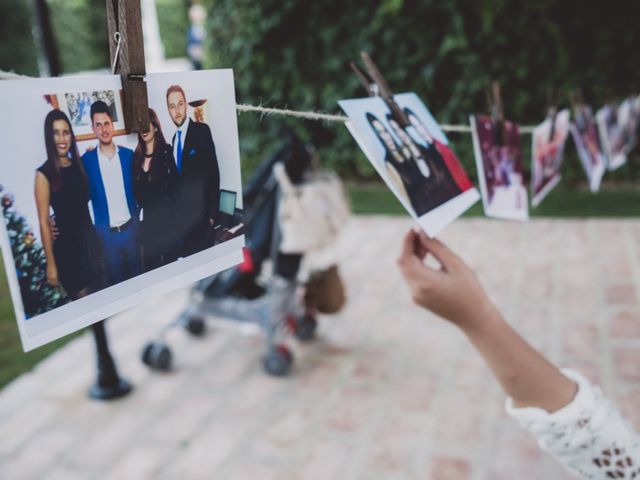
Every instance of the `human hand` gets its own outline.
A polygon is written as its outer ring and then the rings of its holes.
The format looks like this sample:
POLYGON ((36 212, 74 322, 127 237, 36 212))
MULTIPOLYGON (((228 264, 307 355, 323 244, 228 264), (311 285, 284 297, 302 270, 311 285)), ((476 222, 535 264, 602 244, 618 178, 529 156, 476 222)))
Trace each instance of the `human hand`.
POLYGON ((50 263, 47 266, 46 272, 47 278, 47 282, 50 286, 54 287, 58 287, 59 283, 57 267, 50 263))
POLYGON ((405 236, 398 264, 412 295, 414 302, 453 323, 464 330, 472 329, 481 324, 497 312, 471 269, 465 264, 463 260, 437 239, 431 239, 423 232, 410 231, 405 236), (440 263, 440 268, 433 268, 423 263, 429 253, 440 263))
POLYGON ((54 241, 58 238, 60 233, 55 221, 55 217, 50 215, 49 220, 49 227, 51 235, 52 240, 54 240, 54 241))

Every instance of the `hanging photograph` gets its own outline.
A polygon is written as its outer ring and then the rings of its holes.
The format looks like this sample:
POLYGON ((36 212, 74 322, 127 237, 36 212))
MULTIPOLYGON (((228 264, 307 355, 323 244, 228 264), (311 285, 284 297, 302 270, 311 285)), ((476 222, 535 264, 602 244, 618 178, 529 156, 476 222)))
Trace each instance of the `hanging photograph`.
POLYGON ((598 111, 596 116, 599 134, 604 153, 608 161, 607 167, 610 171, 615 170, 626 163, 628 153, 632 150, 635 145, 636 139, 635 132, 636 128, 631 101, 626 100, 619 106, 612 104, 606 105, 598 111))
POLYGON ((562 164, 564 149, 569 132, 569 110, 565 109, 546 119, 532 131, 532 176, 531 180, 532 206, 536 208, 546 196, 561 180, 560 168, 562 164))
POLYGON ((242 196, 233 74, 228 70, 147 75, 150 127, 146 134, 127 134, 124 125, 120 76, 102 76, 9 81, 0 83, 0 97, 5 108, 15 113, 1 121, 0 138, 7 154, 0 162, 0 202, 4 221, 0 223, 0 243, 23 348, 28 351, 159 295, 187 285, 242 261, 242 196))
POLYGON ((595 193, 599 190, 602 178, 605 172, 606 166, 606 158, 602 149, 601 143, 599 138, 597 125, 590 107, 586 105, 576 105, 573 110, 573 120, 570 126, 570 130, 578 152, 579 157, 588 180, 591 191, 595 193))
POLYGON ((349 118, 346 126, 375 169, 403 206, 429 236, 433 237, 475 203, 480 197, 470 181, 464 169, 449 145, 448 139, 422 101, 413 92, 393 96, 395 101, 404 114, 404 118, 394 118, 391 110, 381 98, 370 98, 339 101, 340 105, 349 118))
POLYGON ((470 118, 475 157, 485 214, 489 217, 511 220, 525 221, 529 219, 528 204, 528 196, 524 181, 523 159, 520 136, 518 126, 513 122, 505 120, 501 122, 495 122, 491 117, 475 115, 470 118))

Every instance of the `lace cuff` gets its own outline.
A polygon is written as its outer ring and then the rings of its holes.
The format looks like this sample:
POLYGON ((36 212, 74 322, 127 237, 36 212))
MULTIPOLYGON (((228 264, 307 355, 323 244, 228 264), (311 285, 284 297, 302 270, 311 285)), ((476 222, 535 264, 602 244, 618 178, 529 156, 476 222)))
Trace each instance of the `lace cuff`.
POLYGON ((535 436, 541 449, 553 455, 566 469, 584 479, 640 479, 640 441, 634 431, 617 410, 602 393, 599 387, 593 385, 577 372, 567 369, 562 369, 562 373, 578 384, 578 391, 573 400, 558 411, 551 413, 537 407, 515 408, 511 398, 507 399, 506 412, 523 427, 535 436))

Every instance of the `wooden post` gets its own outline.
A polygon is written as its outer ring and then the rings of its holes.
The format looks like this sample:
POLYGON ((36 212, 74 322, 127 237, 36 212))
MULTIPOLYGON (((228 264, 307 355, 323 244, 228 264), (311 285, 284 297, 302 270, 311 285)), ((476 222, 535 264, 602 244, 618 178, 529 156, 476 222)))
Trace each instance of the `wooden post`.
POLYGON ((145 132, 149 131, 148 97, 145 77, 146 76, 141 11, 141 3, 136 0, 106 0, 110 54, 112 65, 116 64, 114 72, 121 74, 124 97, 124 103, 123 107, 126 127, 130 132, 145 132), (120 37, 120 42, 116 38, 117 33, 120 37))

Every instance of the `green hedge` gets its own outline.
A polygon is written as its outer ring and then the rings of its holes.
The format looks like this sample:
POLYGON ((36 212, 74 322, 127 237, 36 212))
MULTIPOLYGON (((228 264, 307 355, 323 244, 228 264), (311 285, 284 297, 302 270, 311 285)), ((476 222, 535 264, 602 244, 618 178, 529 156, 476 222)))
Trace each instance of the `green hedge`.
POLYGON ((188 12, 189 0, 156 0, 157 13, 160 30, 161 38, 165 51, 166 58, 177 58, 186 56, 186 36, 189 22, 188 17, 188 12))
POLYGON ((52 25, 58 48, 63 73, 70 73, 105 68, 109 68, 109 49, 106 19, 106 7, 105 0, 48 0, 52 25))
POLYGON ((31 16, 30 3, 23 0, 1 0, 0 5, 0 70, 11 71, 24 75, 38 75, 37 53, 34 39, 31 34, 31 16))
MULTIPOLYGON (((358 59, 360 50, 369 51, 394 91, 416 91, 441 122, 467 124, 469 113, 486 111, 486 88, 492 78, 501 81, 507 116, 525 124, 538 123, 546 115, 548 90, 554 86, 566 100, 570 88, 581 87, 586 99, 598 105, 610 98, 621 98, 637 89, 640 79, 640 62, 636 61, 640 35, 636 25, 640 12, 640 2, 627 2, 623 8, 602 8, 602 4, 564 0, 543 0, 535 3, 512 0, 447 1, 425 0, 330 0, 311 2, 288 0, 208 0, 209 18, 208 67, 234 67, 238 101, 304 110, 313 109, 336 112, 338 99, 365 96, 364 92, 348 65, 349 60, 358 59)), ((374 174, 344 128, 336 125, 265 118, 245 113, 239 118, 243 158, 253 164, 273 147, 282 124, 287 123, 320 146, 326 162, 352 178, 370 178, 374 174)), ((456 149, 467 165, 472 156, 468 136, 452 136, 456 149)), ((571 160, 567 165, 569 178, 582 178, 579 163, 571 160)), ((631 165, 615 173, 617 178, 638 178, 631 165)))
MULTIPOLYGON (((349 60, 357 59, 362 49, 371 53, 394 91, 416 91, 442 123, 468 123, 468 113, 486 111, 485 89, 491 78, 501 81, 507 116, 525 125, 539 122, 545 116, 549 89, 554 88, 566 100, 570 88, 581 87, 586 99, 595 105, 636 92, 640 83, 640 62, 636 61, 640 30, 635 27, 640 14, 640 2, 628 2, 623 6, 604 8, 597 3, 574 0, 542 0, 536 3, 513 0, 329 0, 310 2, 291 0, 202 0, 209 12, 206 67, 234 67, 238 101, 271 106, 337 112, 339 99, 366 95, 348 66, 349 60)), ((327 164, 352 179, 372 179, 375 174, 345 129, 339 125, 245 114, 238 118, 244 169, 248 170, 277 146, 280 129, 286 124, 318 145, 327 164)), ((104 0, 48 0, 64 73, 109 67, 104 0)), ((0 4, 0 67, 31 75, 38 73, 34 43, 30 36, 30 3, 23 0, 4 0, 0 4)), ((156 0, 162 38, 167 57, 184 56, 190 0, 156 0)), ((455 134, 450 136, 456 150, 467 167, 473 164, 470 136, 455 134)), ((640 179, 637 153, 632 162, 606 178, 610 181, 640 179)), ((570 182, 582 182, 583 176, 570 143, 565 175, 570 182)), ((523 144, 529 149, 530 136, 523 136, 523 144)))
MULTIPOLYGON (((107 35, 106 12, 105 0, 48 0, 52 25, 58 48, 63 73, 68 73, 105 68, 109 68, 109 51, 107 35)), ((14 70, 18 73, 26 75, 38 75, 37 54, 37 45, 31 34, 33 18, 31 10, 33 1, 17 0, 1 0, 0 5, 0 68, 4 70, 14 70)), ((157 11, 161 36, 167 58, 186 57, 186 34, 188 26, 188 10, 189 0, 156 0, 157 11)))

